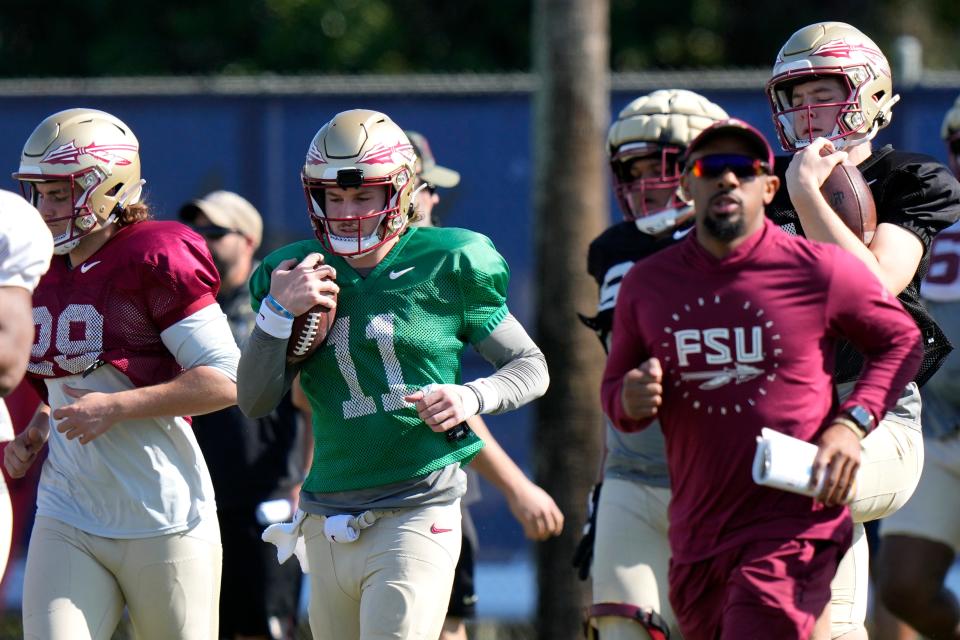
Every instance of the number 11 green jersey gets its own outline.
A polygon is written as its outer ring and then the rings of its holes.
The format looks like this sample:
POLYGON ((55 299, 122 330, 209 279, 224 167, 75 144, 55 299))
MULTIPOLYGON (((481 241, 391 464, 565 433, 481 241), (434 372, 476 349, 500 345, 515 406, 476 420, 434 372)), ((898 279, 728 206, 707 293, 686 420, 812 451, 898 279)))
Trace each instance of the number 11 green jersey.
POLYGON ((454 443, 424 424, 413 405, 402 398, 428 384, 461 384, 461 357, 466 347, 484 340, 508 313, 505 301, 510 269, 487 237, 470 231, 452 228, 410 228, 378 266, 364 278, 357 273, 344 258, 328 252, 315 240, 300 241, 271 253, 252 276, 250 284, 255 311, 269 291, 270 275, 275 265, 289 258, 300 260, 310 253, 323 253, 325 262, 335 268, 340 289, 335 322, 324 345, 305 361, 301 370, 302 385, 313 409, 314 453, 312 468, 303 487, 305 491, 323 493, 369 488, 420 477, 456 462, 469 461, 484 444, 474 435, 454 443))

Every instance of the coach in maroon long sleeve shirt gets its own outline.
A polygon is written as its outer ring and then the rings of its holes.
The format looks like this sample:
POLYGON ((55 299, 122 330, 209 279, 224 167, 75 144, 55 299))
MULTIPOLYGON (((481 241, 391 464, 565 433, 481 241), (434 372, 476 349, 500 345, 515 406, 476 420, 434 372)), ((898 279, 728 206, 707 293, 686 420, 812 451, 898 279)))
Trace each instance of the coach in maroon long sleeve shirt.
POLYGON ((623 280, 615 312, 613 341, 602 384, 603 407, 618 430, 642 430, 656 414, 662 424, 673 491, 669 513, 671 546, 670 597, 686 638, 807 638, 829 599, 829 583, 848 544, 852 524, 842 502, 850 489, 859 463, 859 436, 843 414, 882 416, 917 370, 922 352, 918 329, 896 300, 861 262, 840 248, 784 234, 763 215, 780 182, 770 173, 774 156, 762 135, 747 124, 732 119, 709 127, 690 145, 682 185, 696 205, 696 227, 687 239, 636 264, 623 280), (755 485, 750 469, 758 435, 764 426, 819 445, 818 466, 826 476, 826 487, 816 499, 755 485), (851 397, 837 407, 832 382, 836 342, 840 336, 849 340, 865 355, 864 370, 851 397))

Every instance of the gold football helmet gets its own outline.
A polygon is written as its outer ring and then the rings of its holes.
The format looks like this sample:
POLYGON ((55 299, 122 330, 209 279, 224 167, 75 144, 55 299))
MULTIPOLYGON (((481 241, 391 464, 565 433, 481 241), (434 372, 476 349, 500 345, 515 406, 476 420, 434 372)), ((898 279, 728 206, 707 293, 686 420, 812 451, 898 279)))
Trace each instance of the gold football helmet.
POLYGON ((822 22, 807 26, 793 34, 779 52, 766 91, 772 109, 774 122, 783 148, 788 151, 796 151, 808 145, 813 140, 798 135, 794 123, 799 111, 810 117, 819 109, 839 109, 832 132, 826 136, 838 149, 849 143, 873 139, 878 130, 890 124, 892 107, 900 99, 893 92, 890 66, 884 54, 872 40, 853 26, 839 22, 822 22), (796 84, 826 77, 838 78, 847 93, 846 100, 816 105, 793 106, 792 89, 796 84))
POLYGON ((86 108, 75 108, 55 113, 42 121, 30 136, 23 147, 19 169, 13 176, 20 184, 23 195, 33 204, 38 204, 35 183, 66 180, 70 186, 74 212, 69 216, 45 219, 53 230, 65 220, 69 220, 66 229, 54 237, 55 253, 63 255, 76 247, 81 238, 95 230, 113 223, 124 208, 139 201, 144 183, 140 176, 139 143, 132 131, 119 119, 105 112, 86 108))
POLYGON ((941 135, 947 146, 948 164, 956 177, 960 178, 960 96, 958 96, 950 110, 946 113, 942 124, 941 135))
POLYGON ((330 251, 343 256, 360 256, 368 253, 402 233, 409 223, 412 211, 416 155, 404 131, 385 114, 370 110, 356 109, 339 113, 319 130, 308 147, 302 178, 310 219, 318 239, 330 251), (360 222, 375 217, 381 218, 377 228, 368 236, 362 236, 362 224, 358 224, 356 235, 345 237, 334 234, 330 223, 344 222, 349 219, 329 217, 324 210, 325 190, 332 187, 357 188, 368 186, 387 186, 387 203, 385 209, 352 220, 360 222))
POLYGON ((624 220, 633 220, 641 231, 653 235, 661 233, 683 222, 691 212, 678 193, 681 172, 680 159, 686 147, 702 130, 716 121, 727 118, 727 114, 722 108, 695 92, 679 90, 658 90, 634 100, 621 110, 608 132, 607 147, 615 191, 624 220), (659 161, 659 175, 639 178, 631 173, 631 165, 640 158, 651 158, 659 161))

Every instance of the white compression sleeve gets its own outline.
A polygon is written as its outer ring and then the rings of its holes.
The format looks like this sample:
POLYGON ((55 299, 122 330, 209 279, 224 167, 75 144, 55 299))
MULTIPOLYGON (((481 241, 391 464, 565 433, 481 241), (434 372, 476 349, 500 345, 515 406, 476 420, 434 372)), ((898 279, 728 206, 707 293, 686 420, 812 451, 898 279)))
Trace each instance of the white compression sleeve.
POLYGON ((161 340, 183 369, 189 369, 199 366, 208 366, 220 371, 232 381, 236 381, 240 350, 235 342, 227 319, 218 304, 214 303, 205 307, 165 329, 161 334, 161 340))

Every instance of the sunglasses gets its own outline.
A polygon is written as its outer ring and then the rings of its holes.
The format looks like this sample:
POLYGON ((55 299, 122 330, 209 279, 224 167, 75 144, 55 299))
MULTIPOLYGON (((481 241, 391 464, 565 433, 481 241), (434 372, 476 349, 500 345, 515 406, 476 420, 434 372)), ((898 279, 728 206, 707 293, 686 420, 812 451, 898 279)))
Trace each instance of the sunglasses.
POLYGON ((751 156, 736 154, 716 154, 699 157, 691 163, 689 169, 693 176, 699 178, 716 178, 729 171, 739 178, 752 178, 770 173, 767 163, 751 156))
POLYGON ((218 240, 232 233, 240 233, 238 230, 225 228, 214 225, 205 225, 201 226, 192 226, 193 230, 205 239, 218 240))
POLYGON ((948 146, 951 153, 956 156, 960 156, 960 135, 956 135, 948 141, 948 146))

